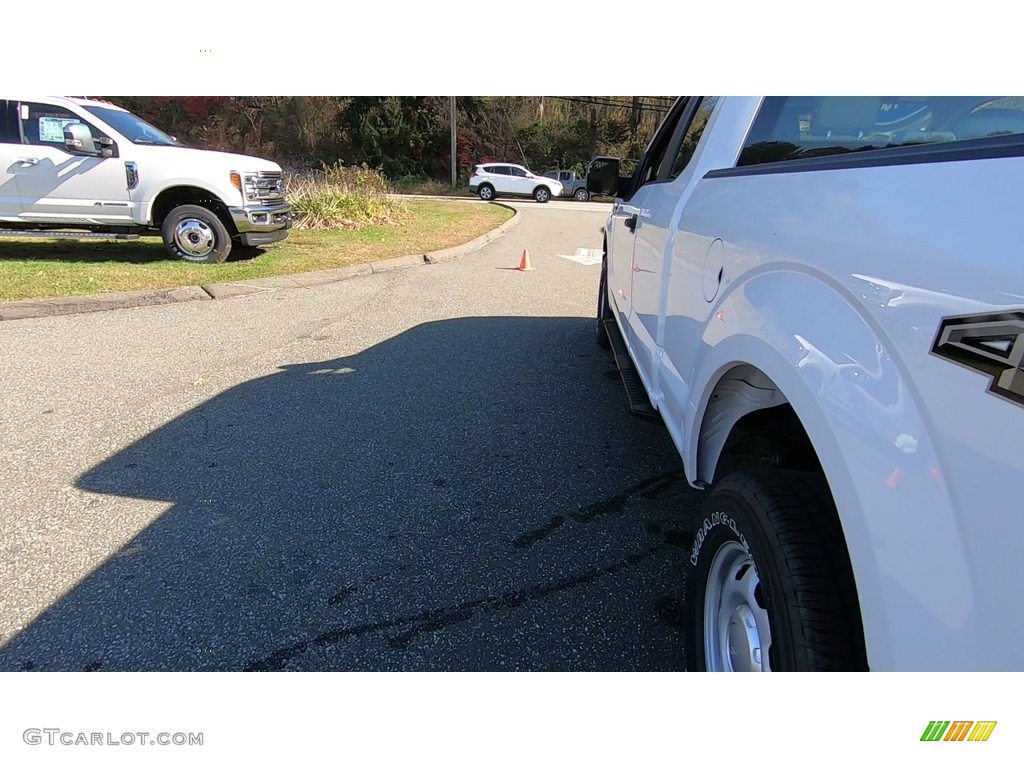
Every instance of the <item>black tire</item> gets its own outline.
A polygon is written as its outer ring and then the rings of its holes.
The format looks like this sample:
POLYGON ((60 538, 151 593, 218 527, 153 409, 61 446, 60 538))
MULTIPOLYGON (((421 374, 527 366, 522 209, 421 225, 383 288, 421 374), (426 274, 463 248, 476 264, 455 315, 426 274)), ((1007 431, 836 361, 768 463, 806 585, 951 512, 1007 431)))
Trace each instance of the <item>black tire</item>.
POLYGON ((551 198, 551 193, 548 187, 541 185, 534 188, 532 195, 534 200, 539 203, 547 203, 551 198))
POLYGON ((597 316, 596 320, 595 337, 598 346, 606 350, 610 349, 611 343, 603 322, 612 318, 612 312, 608 304, 607 295, 607 256, 602 261, 598 295, 597 316))
POLYGON ((576 201, 581 202, 585 202, 589 201, 590 197, 588 190, 584 188, 581 188, 576 190, 573 196, 576 201))
POLYGON ((496 197, 495 191, 492 185, 488 184, 482 184, 478 189, 478 195, 481 200, 488 201, 494 200, 496 197))
POLYGON ((226 260, 232 249, 232 239, 225 225, 216 213, 207 208, 196 205, 186 204, 177 206, 168 213, 161 224, 161 235, 166 249, 177 258, 195 263, 220 263, 226 260))
POLYGON ((687 668, 692 671, 757 669, 755 648, 759 648, 762 669, 774 671, 867 671, 863 632, 850 561, 828 486, 821 474, 774 470, 733 473, 716 484, 707 501, 704 519, 696 534, 688 561, 686 592, 687 668), (711 613, 706 632, 705 614, 711 613))

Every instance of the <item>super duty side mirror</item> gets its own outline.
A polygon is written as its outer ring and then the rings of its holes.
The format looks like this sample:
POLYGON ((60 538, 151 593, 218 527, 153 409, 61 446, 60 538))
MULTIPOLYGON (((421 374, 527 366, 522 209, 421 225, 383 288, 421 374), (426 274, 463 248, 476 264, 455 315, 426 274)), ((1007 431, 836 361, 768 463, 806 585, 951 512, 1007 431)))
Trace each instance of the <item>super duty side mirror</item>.
POLYGON ((89 126, 81 123, 69 123, 64 129, 65 145, 69 152, 78 155, 109 157, 113 157, 113 141, 105 137, 94 137, 89 126))
POLYGON ((609 196, 627 200, 632 194, 633 178, 619 176, 620 162, 618 158, 603 157, 592 160, 587 169, 587 190, 593 195, 609 196))
POLYGON ((101 154, 100 150, 93 136, 89 126, 81 123, 70 123, 64 127, 64 134, 65 146, 71 153, 84 155, 97 156, 101 154))

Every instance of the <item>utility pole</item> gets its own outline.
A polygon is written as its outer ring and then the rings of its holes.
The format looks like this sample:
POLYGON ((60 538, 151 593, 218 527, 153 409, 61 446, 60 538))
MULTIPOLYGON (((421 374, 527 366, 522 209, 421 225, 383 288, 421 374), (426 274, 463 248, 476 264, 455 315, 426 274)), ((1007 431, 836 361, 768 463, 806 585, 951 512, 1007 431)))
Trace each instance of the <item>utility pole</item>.
POLYGON ((630 139, 634 140, 638 131, 643 106, 642 97, 637 96, 633 96, 629 127, 630 129, 630 139))
POLYGON ((450 100, 451 147, 451 185, 453 189, 457 186, 457 174, 458 170, 457 163, 456 121, 456 97, 451 95, 450 100))

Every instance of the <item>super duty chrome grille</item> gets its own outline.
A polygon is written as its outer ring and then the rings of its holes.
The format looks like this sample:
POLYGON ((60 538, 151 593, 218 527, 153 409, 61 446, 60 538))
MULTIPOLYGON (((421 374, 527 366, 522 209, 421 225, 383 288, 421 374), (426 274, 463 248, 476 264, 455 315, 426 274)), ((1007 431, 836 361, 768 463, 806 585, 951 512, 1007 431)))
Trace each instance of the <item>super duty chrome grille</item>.
POLYGON ((257 200, 262 204, 272 205, 285 202, 286 189, 282 174, 277 172, 261 172, 256 175, 252 185, 255 189, 257 200))

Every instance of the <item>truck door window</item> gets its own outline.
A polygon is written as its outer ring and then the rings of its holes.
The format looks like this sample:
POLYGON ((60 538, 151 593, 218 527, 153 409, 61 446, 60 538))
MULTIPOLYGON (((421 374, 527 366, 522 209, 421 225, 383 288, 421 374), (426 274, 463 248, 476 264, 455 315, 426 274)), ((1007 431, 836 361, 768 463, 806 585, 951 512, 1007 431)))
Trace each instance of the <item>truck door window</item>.
POLYGON ((668 179, 675 179, 685 170, 691 160, 709 119, 720 97, 714 97, 704 96, 697 108, 680 145, 668 179))
POLYGON ((15 112, 16 104, 0 98, 0 143, 11 144, 20 144, 21 140, 15 117, 15 112))
POLYGON ((22 135, 26 144, 58 147, 64 149, 65 145, 63 129, 68 124, 85 122, 78 116, 61 108, 48 105, 21 102, 19 107, 22 135))
POLYGON ((737 165, 744 166, 873 150, 887 150, 914 145, 954 142, 1024 134, 1024 97, 875 96, 871 97, 765 97, 746 140, 737 165))
POLYGON ((676 134, 680 121, 687 112, 686 105, 691 97, 681 102, 677 102, 661 125, 655 137, 650 144, 639 172, 635 188, 660 179, 664 177, 663 171, 670 148, 673 144, 673 138, 676 134))

